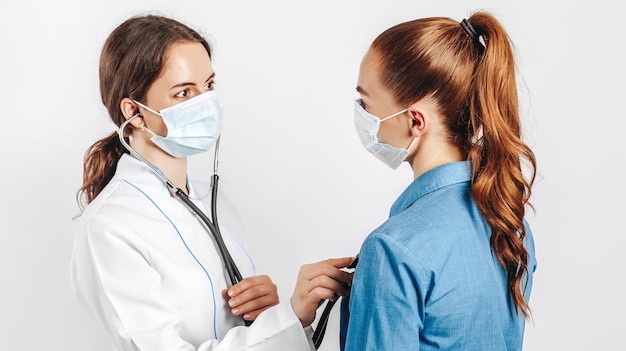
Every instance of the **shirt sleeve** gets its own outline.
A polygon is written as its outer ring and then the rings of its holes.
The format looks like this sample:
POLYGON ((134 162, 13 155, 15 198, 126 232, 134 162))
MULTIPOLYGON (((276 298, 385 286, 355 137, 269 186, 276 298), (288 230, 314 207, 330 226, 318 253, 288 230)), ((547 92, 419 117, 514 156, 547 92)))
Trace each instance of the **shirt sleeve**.
POLYGON ((349 303, 350 316, 347 329, 345 350, 351 351, 374 350, 419 350, 420 346, 419 334, 423 328, 423 299, 425 286, 417 275, 409 267, 404 258, 408 254, 404 246, 383 234, 377 232, 370 234, 363 244, 359 257, 359 263, 355 271, 349 303))
POLYGON ((160 294, 160 275, 149 263, 148 254, 131 231, 107 219, 106 223, 90 221, 77 233, 71 267, 72 284, 78 299, 89 309, 112 340, 117 351, 192 351, 281 350, 312 351, 309 339, 289 304, 279 304, 263 312, 250 327, 237 326, 230 329, 221 340, 212 339, 204 341, 197 347, 183 339, 178 331, 180 320, 176 309, 166 303, 160 294))
POLYGON ((213 340, 201 345, 198 351, 228 351, 232 350, 263 351, 293 350, 298 351, 315 351, 311 336, 309 336, 294 313, 289 304, 281 303, 265 311, 248 327, 240 326, 232 328, 219 343, 213 340))
POLYGON ((314 350, 316 350, 313 340, 313 338, 314 330, 312 326, 308 326, 304 328, 304 331, 307 338, 307 340, 309 344, 309 349, 313 351, 314 350))

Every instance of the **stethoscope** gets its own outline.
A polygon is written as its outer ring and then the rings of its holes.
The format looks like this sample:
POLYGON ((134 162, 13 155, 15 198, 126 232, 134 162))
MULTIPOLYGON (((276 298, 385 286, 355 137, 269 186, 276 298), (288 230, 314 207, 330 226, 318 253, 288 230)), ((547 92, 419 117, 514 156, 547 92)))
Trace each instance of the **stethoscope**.
MULTIPOLYGON (((219 228, 217 216, 217 192, 219 176, 217 174, 219 146, 220 137, 217 138, 215 147, 214 166, 211 186, 212 190, 211 197, 211 212, 212 220, 190 200, 188 196, 182 189, 178 188, 152 164, 146 160, 126 142, 123 136, 123 132, 126 126, 135 118, 140 114, 136 114, 121 124, 118 130, 119 139, 124 147, 136 157, 152 169, 155 173, 180 200, 191 210, 193 214, 199 217, 207 230, 214 239, 226 271, 230 279, 231 284, 234 285, 243 280, 242 276, 227 248, 224 242, 219 228)), ((244 320, 245 324, 248 326, 253 322, 244 320)))

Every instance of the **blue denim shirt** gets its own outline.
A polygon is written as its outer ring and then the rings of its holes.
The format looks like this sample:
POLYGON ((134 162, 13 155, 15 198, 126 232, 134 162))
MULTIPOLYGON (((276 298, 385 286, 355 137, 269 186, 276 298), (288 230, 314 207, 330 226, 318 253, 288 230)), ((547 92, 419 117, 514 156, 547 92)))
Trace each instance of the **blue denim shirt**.
MULTIPOLYGON (((490 229, 470 194, 471 165, 468 161, 444 164, 423 174, 406 189, 392 206, 389 219, 369 235, 362 245, 348 304, 344 299, 341 318, 341 340, 347 351, 382 350, 521 350, 525 323, 523 314, 517 314, 507 288, 507 276, 490 248, 490 229)), ((528 300, 532 286, 532 276, 536 266, 533 237, 526 222, 526 247, 529 253, 529 274, 525 294, 528 300)))

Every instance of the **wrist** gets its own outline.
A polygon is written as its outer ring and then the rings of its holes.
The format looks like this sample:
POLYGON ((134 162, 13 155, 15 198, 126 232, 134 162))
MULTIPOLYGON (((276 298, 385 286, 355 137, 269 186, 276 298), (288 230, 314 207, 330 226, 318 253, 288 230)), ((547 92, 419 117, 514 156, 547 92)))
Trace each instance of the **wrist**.
POLYGON ((303 328, 309 327, 313 323, 312 319, 309 323, 308 319, 310 318, 305 318, 301 315, 302 311, 297 306, 294 302, 294 298, 293 295, 290 299, 290 303, 292 311, 299 320, 303 328))

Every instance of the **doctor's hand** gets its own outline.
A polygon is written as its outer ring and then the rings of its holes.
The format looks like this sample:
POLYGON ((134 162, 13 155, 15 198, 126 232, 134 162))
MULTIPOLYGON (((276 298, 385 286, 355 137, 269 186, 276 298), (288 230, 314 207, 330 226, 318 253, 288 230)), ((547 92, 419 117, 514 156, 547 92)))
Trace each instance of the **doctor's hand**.
POLYGON ((346 296, 349 292, 343 284, 350 285, 352 282, 352 274, 341 269, 348 267, 354 259, 354 257, 345 257, 343 258, 329 259, 315 263, 304 265, 300 268, 293 294, 291 298, 291 304, 294 311, 300 320, 304 328, 312 324, 316 316, 316 311, 324 300, 334 300, 340 296, 346 296))
POLYGON ((231 313, 235 316, 243 315, 244 320, 254 321, 261 312, 279 303, 279 299, 276 286, 272 281, 268 275, 261 275, 246 278, 230 288, 222 291, 222 295, 226 300, 231 309, 231 313))

